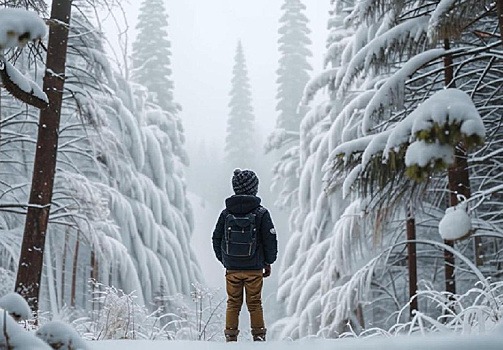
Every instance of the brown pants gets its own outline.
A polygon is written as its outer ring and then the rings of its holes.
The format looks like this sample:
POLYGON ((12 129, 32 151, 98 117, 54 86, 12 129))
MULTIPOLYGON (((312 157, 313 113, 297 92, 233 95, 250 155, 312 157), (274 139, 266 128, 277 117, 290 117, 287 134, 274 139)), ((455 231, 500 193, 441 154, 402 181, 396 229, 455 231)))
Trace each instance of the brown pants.
POLYGON ((261 295, 263 283, 263 270, 227 270, 226 275, 226 288, 228 297, 226 315, 226 330, 238 330, 239 322, 239 315, 243 302, 243 289, 246 293, 246 302, 248 310, 250 314, 250 321, 252 330, 252 334, 265 334, 265 331, 261 295))

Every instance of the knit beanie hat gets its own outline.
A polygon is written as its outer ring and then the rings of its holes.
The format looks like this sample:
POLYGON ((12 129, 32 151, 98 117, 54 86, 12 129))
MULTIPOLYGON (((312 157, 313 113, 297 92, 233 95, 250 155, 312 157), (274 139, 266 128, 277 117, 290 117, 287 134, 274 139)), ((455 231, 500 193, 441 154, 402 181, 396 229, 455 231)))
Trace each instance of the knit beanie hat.
POLYGON ((238 168, 234 170, 234 174, 232 179, 232 183, 233 189, 236 195, 256 195, 258 191, 258 186, 259 182, 258 178, 254 172, 250 170, 242 170, 238 168))

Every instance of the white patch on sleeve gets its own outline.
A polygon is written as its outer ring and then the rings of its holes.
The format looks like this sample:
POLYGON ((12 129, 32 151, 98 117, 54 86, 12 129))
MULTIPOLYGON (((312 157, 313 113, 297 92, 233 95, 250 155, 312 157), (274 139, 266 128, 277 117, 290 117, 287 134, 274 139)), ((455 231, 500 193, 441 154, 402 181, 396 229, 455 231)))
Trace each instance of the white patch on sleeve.
POLYGON ((271 228, 270 231, 270 232, 272 235, 276 235, 276 231, 275 228, 271 228))

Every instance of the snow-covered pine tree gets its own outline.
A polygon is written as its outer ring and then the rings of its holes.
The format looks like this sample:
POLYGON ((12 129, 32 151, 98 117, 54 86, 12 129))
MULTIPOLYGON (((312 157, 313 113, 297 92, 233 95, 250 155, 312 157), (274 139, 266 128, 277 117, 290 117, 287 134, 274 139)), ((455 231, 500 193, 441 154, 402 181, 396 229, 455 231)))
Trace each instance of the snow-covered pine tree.
MULTIPOLYGON (((337 266, 328 262, 327 256, 334 247, 333 237, 340 236, 341 241, 351 235, 352 230, 358 227, 357 216, 353 217, 359 207, 343 199, 341 190, 333 191, 329 197, 325 191, 323 164, 329 154, 329 148, 333 143, 340 142, 343 126, 351 126, 349 117, 342 116, 332 127, 333 120, 342 110, 343 100, 339 100, 335 94, 331 94, 320 105, 308 112, 301 122, 299 152, 300 181, 291 216, 292 235, 287 244, 281 263, 280 281, 278 291, 278 297, 285 305, 286 317, 275 324, 272 330, 279 338, 288 337, 297 338, 320 332, 324 318, 320 316, 324 307, 322 301, 331 281, 337 281, 340 275, 337 271, 325 270, 325 266, 337 266), (355 219, 346 220, 347 225, 342 224, 337 227, 335 225, 347 207, 347 216, 355 219), (298 289, 299 284, 306 287, 298 289)), ((344 28, 343 19, 347 14, 347 7, 335 2, 332 9, 329 28, 330 32, 327 42, 329 47, 336 47, 335 53, 327 59, 327 67, 324 72, 313 78, 305 90, 304 102, 311 99, 310 94, 322 87, 334 75, 334 71, 345 62, 344 52, 352 49, 353 31, 344 28)), ((324 335, 329 336, 334 330, 324 329, 324 335)), ((351 262, 348 256, 345 267, 349 269, 351 262)), ((345 137, 352 137, 349 132, 345 137)))
MULTIPOLYGON (((151 305, 155 299, 178 293, 189 294, 192 282, 201 280, 198 264, 189 244, 193 225, 191 205, 186 199, 184 174, 187 158, 184 148, 184 138, 180 118, 149 100, 149 92, 146 87, 130 83, 111 68, 109 60, 103 53, 103 38, 96 33, 90 18, 80 18, 73 25, 74 32, 83 34, 73 36, 69 89, 73 98, 68 100, 62 136, 66 141, 64 149, 75 156, 65 158, 66 162, 61 166, 60 178, 65 196, 78 204, 72 207, 78 229, 69 240, 73 244, 75 236, 80 237, 80 249, 77 258, 77 284, 86 286, 87 278, 94 278, 102 283, 122 289, 128 293, 136 291, 140 304, 151 305), (75 125, 76 109, 82 121, 81 125, 75 125), (101 208, 98 212, 92 207, 101 208)), ((74 292, 70 290, 67 282, 65 297, 84 308, 89 297, 83 287, 74 292)), ((60 267, 66 265, 60 259, 65 253, 55 257, 54 265, 60 267)), ((67 251, 67 247, 54 240, 56 251, 67 251)))
POLYGON ((304 117, 306 110, 305 106, 299 107, 305 86, 309 79, 309 72, 312 68, 307 60, 312 55, 309 49, 311 42, 309 38, 308 18, 303 14, 306 7, 300 0, 285 0, 281 8, 283 13, 279 21, 280 27, 278 31, 280 35, 278 42, 281 55, 277 72, 278 91, 276 96, 278 100, 276 109, 279 113, 276 124, 276 129, 269 137, 265 150, 269 152, 276 148, 274 153, 279 160, 273 168, 273 189, 281 194, 276 197, 276 204, 280 207, 285 207, 292 204, 296 195, 298 186, 299 148, 299 133, 300 121, 304 117))
POLYGON ((171 76, 172 72, 171 67, 171 44, 168 38, 168 28, 167 14, 164 0, 143 0, 141 5, 136 28, 138 32, 136 39, 133 43, 132 62, 133 67, 132 74, 132 79, 136 82, 146 87, 150 95, 149 100, 160 106, 167 111, 175 112, 179 109, 174 102, 173 95, 173 89, 174 85, 171 76))
POLYGON ((309 73, 312 69, 306 58, 313 56, 308 46, 312 43, 309 37, 310 31, 308 27, 308 19, 304 13, 306 6, 299 0, 285 0, 281 8, 283 12, 280 22, 279 35, 279 50, 281 55, 277 72, 278 91, 276 96, 278 100, 276 109, 279 113, 276 125, 278 129, 282 129, 289 131, 298 132, 301 120, 305 113, 305 109, 299 109, 299 104, 302 98, 304 88, 309 79, 309 73))
POLYGON ((230 100, 228 105, 230 109, 227 125, 227 132, 225 146, 225 157, 228 167, 254 168, 255 163, 255 155, 262 149, 256 144, 255 125, 255 118, 252 105, 251 87, 244 53, 241 41, 239 41, 237 47, 231 83, 230 100))

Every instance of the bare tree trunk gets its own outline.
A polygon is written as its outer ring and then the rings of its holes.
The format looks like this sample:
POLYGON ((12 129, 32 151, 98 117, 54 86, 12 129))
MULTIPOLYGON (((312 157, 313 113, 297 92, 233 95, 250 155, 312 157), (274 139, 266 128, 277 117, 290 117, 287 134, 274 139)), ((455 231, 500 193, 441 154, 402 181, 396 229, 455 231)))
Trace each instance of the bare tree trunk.
MULTIPOLYGON (((455 263, 454 255, 449 250, 444 250, 445 272, 445 290, 453 294, 456 294, 456 288, 454 271, 455 263)), ((444 64, 445 86, 454 88, 455 84, 453 80, 454 76, 452 55, 449 54, 444 57, 444 64)), ((453 196, 453 191, 457 188, 455 180, 455 174, 456 164, 455 164, 448 169, 448 180, 450 192, 451 193, 449 205, 452 206, 457 204, 457 196, 453 196), (456 197, 454 203, 453 201, 453 197, 456 197)), ((448 51, 450 48, 450 43, 449 39, 444 39, 444 48, 448 51)), ((443 240, 445 244, 453 248, 454 248, 454 241, 443 240)), ((457 161, 457 156, 455 162, 457 161)))
MULTIPOLYGON (((459 202, 458 195, 463 195, 466 199, 470 198, 471 194, 468 165, 468 157, 466 149, 463 144, 457 146, 455 153, 455 164, 449 169, 450 175, 449 185, 450 199, 450 206, 456 206, 459 202)), ((483 249, 481 237, 473 237, 474 261, 477 266, 483 266, 483 249)))
POLYGON ((66 277, 67 253, 69 241, 69 229, 67 229, 65 233, 65 240, 64 244, 62 261, 61 278, 61 302, 62 302, 64 306, 65 302, 65 288, 66 286, 65 281, 66 277))
POLYGON ((46 67, 43 88, 50 102, 49 107, 41 111, 39 123, 37 144, 29 203, 24 232, 16 284, 16 291, 25 297, 29 303, 32 310, 37 313, 43 261, 43 255, 55 175, 60 119, 63 93, 69 26, 72 0, 54 0, 52 4, 46 67))
MULTIPOLYGON (((459 202, 458 195, 461 195, 468 199, 470 196, 470 189, 467 156, 467 152, 462 145, 457 145, 455 153, 455 163, 448 169, 448 183, 450 195, 449 202, 449 206, 456 206, 459 202)), ((445 271, 446 279, 446 290, 452 293, 456 293, 456 289, 454 273, 454 257, 452 253, 444 250, 444 255, 446 262, 446 267, 445 271)), ((480 247, 480 239, 475 239, 475 253, 477 257, 480 247)), ((443 241, 450 246, 454 247, 454 241, 443 241)), ((476 262, 478 259, 476 256, 476 262)))
MULTIPOLYGON (((410 242, 407 244, 408 256, 409 284, 409 294, 410 308, 409 306, 410 318, 412 319, 414 315, 414 311, 418 310, 418 301, 416 296, 417 290, 417 264, 416 243, 410 242)), ((407 238, 408 241, 416 241, 416 228, 414 214, 410 203, 407 212, 407 220, 406 224, 407 238)))
MULTIPOLYGON (((98 272, 98 261, 96 257, 96 253, 93 245, 91 249, 90 266, 91 270, 90 271, 91 286, 91 290, 92 298, 94 299, 96 291, 96 290, 100 288, 98 284, 99 273, 98 272)), ((96 302, 92 304, 93 308, 93 311, 95 311, 96 302)))
MULTIPOLYGON (((467 157, 467 151, 463 144, 456 145, 454 164, 448 168, 448 186, 450 194, 449 201, 449 206, 456 206, 459 202, 458 195, 462 195, 467 199, 471 196, 467 157)), ((445 275, 446 291, 456 294, 456 287, 454 271, 455 267, 455 261, 454 256, 450 251, 444 250, 445 268, 445 275)), ((455 87, 452 55, 446 55, 444 59, 445 75, 445 87, 455 87)), ((474 242, 475 246, 475 261, 478 262, 478 257, 480 256, 479 249, 481 249, 480 238, 475 238, 474 242)), ((450 44, 449 39, 444 39, 444 46, 446 50, 450 50, 450 44)), ((444 243, 454 249, 454 242, 445 240, 444 243)))
POLYGON ((91 258, 90 263, 91 267, 90 278, 95 281, 97 282, 98 280, 98 262, 96 258, 96 255, 94 247, 93 247, 91 251, 91 258))

